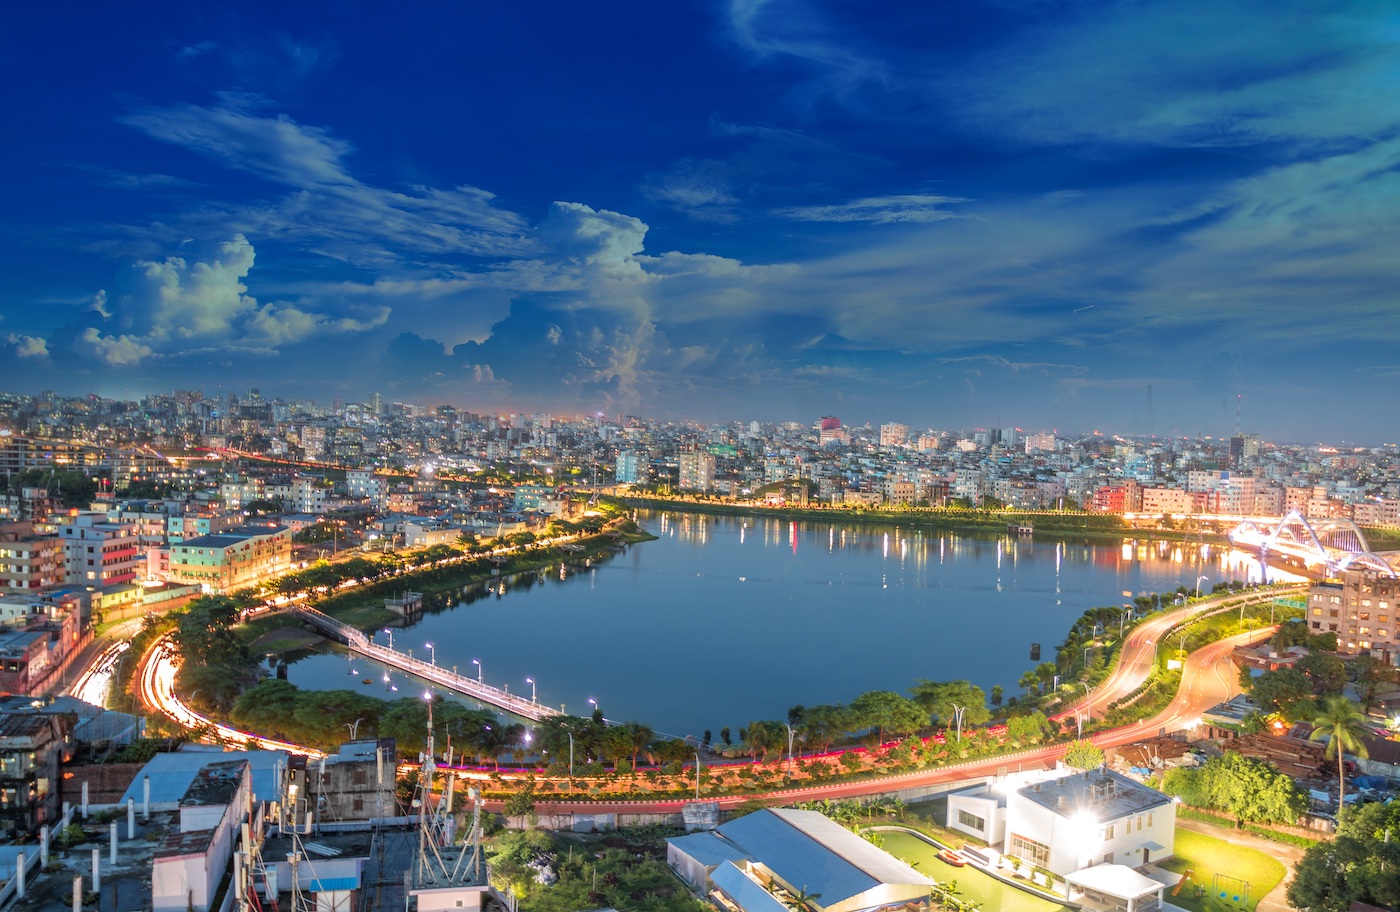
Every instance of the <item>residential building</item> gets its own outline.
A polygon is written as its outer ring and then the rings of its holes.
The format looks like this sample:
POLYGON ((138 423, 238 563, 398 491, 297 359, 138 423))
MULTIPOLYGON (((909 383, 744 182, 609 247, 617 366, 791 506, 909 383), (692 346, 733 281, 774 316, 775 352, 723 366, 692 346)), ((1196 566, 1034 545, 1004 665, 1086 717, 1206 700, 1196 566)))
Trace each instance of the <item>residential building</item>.
POLYGON ((131 582, 144 575, 145 552, 141 549, 133 524, 108 522, 105 514, 95 512, 71 514, 57 530, 64 547, 66 583, 102 587, 131 582))
POLYGON ((32 592, 59 585, 66 581, 66 564, 62 539, 55 535, 37 533, 31 521, 0 524, 0 592, 23 591, 32 592))
POLYGON ((173 583, 198 584, 213 592, 225 593, 283 573, 290 568, 291 552, 291 531, 283 526, 253 526, 249 525, 171 545, 169 579, 173 583))
POLYGON ((678 487, 682 490, 703 492, 708 492, 713 485, 716 465, 714 456, 704 452, 682 452, 679 457, 679 472, 678 487))
POLYGON ((29 707, 0 712, 0 837, 10 842, 36 834, 41 826, 50 826, 61 818, 59 788, 62 764, 71 757, 71 720, 66 714, 37 712, 29 707))
POLYGON ((1078 772, 1064 767, 1045 779, 1030 777, 977 786, 949 794, 947 826, 986 841, 1001 854, 1064 877, 1095 865, 1121 865, 1136 867, 1170 858, 1174 851, 1175 809, 1171 797, 1106 768, 1078 772))
POLYGON ((1400 580, 1372 570, 1351 569, 1343 571, 1340 581, 1324 581, 1311 587, 1308 598, 1308 620, 1310 633, 1336 632, 1339 652, 1355 655, 1368 653, 1392 665, 1400 664, 1400 634, 1397 630, 1396 612, 1400 609, 1400 580))
POLYGON ((628 450, 621 450, 617 455, 615 463, 615 481, 620 484, 635 484, 644 480, 642 460, 638 453, 628 450))

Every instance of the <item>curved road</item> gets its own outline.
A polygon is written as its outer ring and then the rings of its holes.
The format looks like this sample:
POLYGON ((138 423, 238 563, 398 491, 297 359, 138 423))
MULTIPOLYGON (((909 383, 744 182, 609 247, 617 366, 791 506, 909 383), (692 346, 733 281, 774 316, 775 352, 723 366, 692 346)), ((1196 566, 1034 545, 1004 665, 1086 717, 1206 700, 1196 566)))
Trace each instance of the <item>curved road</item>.
MULTIPOLYGON (((1267 627, 1241 633, 1198 649, 1186 659, 1180 690, 1165 710, 1150 719, 1091 735, 1089 740, 1101 747, 1119 746, 1200 723, 1201 713, 1239 693, 1238 675, 1230 655, 1237 646, 1269 637, 1276 628, 1267 627)), ((773 799, 789 802, 856 797, 993 776, 1003 767, 1052 763, 1063 755, 1067 746, 1060 744, 965 763, 860 782, 802 787, 766 793, 715 798, 722 808, 732 808, 754 798, 773 799)), ((536 813, 544 816, 555 813, 676 813, 689 799, 673 799, 661 801, 536 802, 536 813)), ((487 800, 486 808, 500 812, 503 801, 487 800)), ((1135 648, 1149 650, 1149 665, 1152 645, 1144 640, 1135 648)))

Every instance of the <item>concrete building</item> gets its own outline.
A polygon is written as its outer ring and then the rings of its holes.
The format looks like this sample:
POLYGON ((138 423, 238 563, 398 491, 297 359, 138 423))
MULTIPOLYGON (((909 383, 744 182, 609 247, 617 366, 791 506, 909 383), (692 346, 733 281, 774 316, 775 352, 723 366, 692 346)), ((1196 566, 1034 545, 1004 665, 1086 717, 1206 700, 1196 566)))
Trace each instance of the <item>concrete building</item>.
POLYGON ((65 583, 66 567, 62 540, 57 536, 36 532, 31 521, 0 524, 0 591, 18 591, 33 592, 65 583))
POLYGON ((222 593, 254 583, 266 577, 279 575, 289 569, 291 556, 291 531, 283 526, 245 526, 230 531, 201 537, 171 545, 169 580, 173 583, 202 585, 209 591, 222 593))
POLYGON ((1307 619, 1310 633, 1336 632, 1338 641, 1338 651, 1352 655, 1368 653, 1392 665, 1400 664, 1400 642, 1395 615, 1400 606, 1400 579, 1389 578, 1373 570, 1344 570, 1340 581, 1327 581, 1316 584, 1309 590, 1307 619))
POLYGON ((623 450, 618 453, 615 462, 615 481, 620 484, 635 484, 644 480, 643 471, 643 464, 640 456, 635 451, 623 450))
POLYGON ((682 490, 703 492, 708 492, 713 485, 716 465, 714 457, 708 453, 700 452, 686 452, 680 454, 678 487, 682 490))
POLYGON ((1174 853, 1175 808, 1170 797, 1105 768, 1080 772, 1062 768, 1050 778, 1029 781, 1013 778, 949 794, 947 826, 986 841, 992 848, 1015 863, 1044 868, 1062 877, 1092 866, 1118 864, 1136 867, 1168 858, 1174 853))
POLYGON ((66 715, 36 712, 32 707, 0 712, 0 837, 11 840, 36 833, 40 827, 50 825, 60 819, 59 785, 62 765, 71 756, 70 721, 66 715))
POLYGON ((312 765, 307 773, 317 809, 317 819, 324 822, 368 821, 376 818, 395 817, 396 745, 393 738, 376 740, 356 741, 342 744, 337 752, 312 765))
POLYGON ((177 830, 164 836, 156 850, 152 865, 152 909, 156 912, 211 912, 216 893, 230 866, 240 826, 246 819, 254 823, 253 832, 261 832, 260 814, 252 807, 251 770, 246 760, 209 762, 200 771, 179 802, 179 825, 177 830))
POLYGON ((854 912, 927 899, 932 883, 931 879, 817 812, 788 809, 765 809, 744 816, 709 831, 668 839, 667 860, 679 877, 705 897, 718 900, 720 907, 747 912, 778 912, 801 893, 811 897, 806 905, 817 912, 854 912))
POLYGON ((64 549, 66 582, 79 585, 108 586, 131 582, 144 575, 145 553, 141 548, 133 524, 108 522, 106 514, 93 512, 68 516, 57 530, 64 549))

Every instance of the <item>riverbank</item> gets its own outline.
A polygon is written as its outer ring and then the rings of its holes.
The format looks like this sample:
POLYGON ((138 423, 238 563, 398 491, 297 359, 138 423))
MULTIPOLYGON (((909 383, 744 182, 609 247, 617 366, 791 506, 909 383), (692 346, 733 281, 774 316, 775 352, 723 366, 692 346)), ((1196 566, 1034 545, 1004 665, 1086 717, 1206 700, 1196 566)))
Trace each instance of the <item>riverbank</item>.
POLYGON ((1011 527, 1031 527, 1032 535, 1071 540, 1120 541, 1125 538, 1136 538, 1143 541, 1175 541, 1216 544, 1229 544, 1226 536, 1212 532, 1136 528, 1117 515, 1074 511, 1036 511, 1032 512, 931 507, 883 508, 832 506, 769 506, 758 503, 719 502, 649 496, 629 496, 612 500, 628 508, 698 514, 774 518, 798 521, 838 522, 934 529, 953 532, 1006 534, 1011 527))

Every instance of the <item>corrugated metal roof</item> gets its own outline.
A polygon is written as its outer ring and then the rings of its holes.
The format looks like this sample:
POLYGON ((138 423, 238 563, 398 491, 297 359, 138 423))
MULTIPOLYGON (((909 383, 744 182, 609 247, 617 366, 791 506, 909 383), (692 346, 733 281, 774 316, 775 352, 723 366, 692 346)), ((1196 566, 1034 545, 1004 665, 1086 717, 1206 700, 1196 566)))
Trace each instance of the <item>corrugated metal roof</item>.
POLYGON ((339 878, 324 878, 312 880, 309 885, 309 890, 315 893, 337 891, 351 891, 359 888, 359 880, 354 877, 341 877, 339 878))
POLYGON ((713 884, 738 906, 747 912, 791 912, 788 908, 762 886, 745 875, 743 871, 727 860, 712 875, 713 884))
POLYGON ((737 862, 746 860, 749 856, 739 847, 716 833, 707 831, 694 833, 679 837, 668 838, 668 843, 676 845, 678 849, 707 868, 713 867, 727 861, 737 862))
POLYGON ((793 888, 823 895, 823 906, 834 905, 885 884, 903 884, 932 885, 931 880, 897 859, 817 812, 788 809, 764 809, 723 825, 718 830, 793 888))

